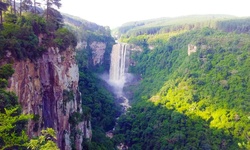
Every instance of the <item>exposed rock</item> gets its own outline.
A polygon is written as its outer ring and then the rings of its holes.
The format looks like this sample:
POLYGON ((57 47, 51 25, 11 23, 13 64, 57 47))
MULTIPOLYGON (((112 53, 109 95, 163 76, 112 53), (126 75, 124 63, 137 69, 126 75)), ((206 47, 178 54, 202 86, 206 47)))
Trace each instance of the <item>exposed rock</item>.
POLYGON ((190 54, 196 52, 197 50, 197 46, 190 44, 188 44, 188 56, 190 56, 190 54))
POLYGON ((129 44, 128 46, 131 51, 138 51, 142 52, 143 50, 140 46, 133 44, 129 44))
POLYGON ((151 50, 153 50, 155 47, 156 46, 150 45, 147 47, 151 50))
POLYGON ((101 64, 103 63, 104 55, 106 47, 106 43, 102 42, 99 42, 95 41, 90 44, 90 48, 92 49, 92 57, 93 65, 96 66, 97 64, 101 64))
MULTIPOLYGON (((15 61, 13 65, 15 72, 9 81, 9 91, 15 92, 22 107, 24 113, 32 114, 36 114, 36 119, 34 119, 28 123, 28 135, 31 137, 38 136, 41 130, 47 127, 53 128, 57 134, 57 143, 60 149, 71 149, 70 144, 71 125, 69 123, 70 114, 74 112, 82 113, 80 94, 78 90, 78 84, 79 76, 78 67, 75 60, 75 51, 71 48, 61 52, 59 49, 49 48, 37 61, 25 60, 19 61, 15 61)), ((84 131, 85 137, 91 138, 91 129, 89 125, 87 128, 86 121, 83 121, 76 126, 80 131, 84 131)), ((76 148, 80 150, 82 149, 81 145, 83 135, 78 135, 75 142, 76 148)))
POLYGON ((87 47, 87 42, 85 41, 81 41, 77 43, 76 49, 86 49, 87 47))

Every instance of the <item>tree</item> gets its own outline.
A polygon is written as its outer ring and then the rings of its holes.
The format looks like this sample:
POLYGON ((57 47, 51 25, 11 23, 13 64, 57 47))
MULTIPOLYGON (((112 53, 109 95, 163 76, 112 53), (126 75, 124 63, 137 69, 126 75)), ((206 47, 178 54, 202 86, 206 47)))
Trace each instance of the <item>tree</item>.
POLYGON ((62 27, 63 25, 63 18, 60 12, 53 8, 51 8, 46 11, 46 16, 48 16, 47 20, 47 24, 48 30, 53 31, 54 31, 62 27), (49 16, 47 15, 48 13, 49 15, 49 16))
POLYGON ((28 148, 32 149, 33 150, 59 150, 59 149, 56 144, 53 140, 54 139, 56 139, 56 135, 54 130, 51 128, 47 128, 46 130, 42 130, 41 132, 42 134, 36 139, 31 139, 29 143, 28 144, 28 148))
POLYGON ((5 149, 7 148, 11 149, 15 147, 24 147, 27 145, 28 137, 25 132, 25 131, 20 132, 22 133, 18 133, 17 128, 16 130, 17 123, 21 121, 25 121, 31 118, 31 115, 27 115, 23 114, 19 115, 16 115, 19 108, 20 107, 13 107, 15 108, 8 109, 4 108, 5 112, 4 113, 0 113, 0 146, 1 149, 5 149))
POLYGON ((0 0, 0 23, 1 25, 3 21, 2 16, 2 12, 7 10, 7 9, 9 5, 7 3, 3 2, 1 1, 3 0, 0 0))
POLYGON ((47 21, 49 19, 49 15, 51 15, 49 10, 53 8, 52 7, 53 5, 57 7, 59 9, 61 7, 61 3, 59 2, 62 0, 47 0, 46 6, 47 5, 46 15, 47 21))
POLYGON ((16 1, 14 0, 13 6, 14 4, 13 8, 14 6, 14 13, 16 16, 16 1))
POLYGON ((22 11, 26 11, 26 12, 30 10, 32 6, 32 4, 33 4, 31 0, 21 0, 20 5, 20 15, 21 17, 22 11))

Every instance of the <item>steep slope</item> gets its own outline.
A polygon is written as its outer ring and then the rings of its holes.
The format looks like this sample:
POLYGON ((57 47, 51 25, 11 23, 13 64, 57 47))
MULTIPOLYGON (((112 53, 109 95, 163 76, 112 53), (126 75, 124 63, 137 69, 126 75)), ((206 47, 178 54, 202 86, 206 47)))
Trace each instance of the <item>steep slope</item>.
MULTIPOLYGON (((22 108, 23 113, 32 115, 33 119, 29 120, 27 132, 30 138, 35 138, 41 135, 41 130, 48 128, 52 128, 50 131, 56 130, 56 140, 51 137, 50 140, 55 140, 55 141, 60 149, 71 149, 71 145, 75 145, 76 149, 82 149, 83 137, 87 138, 91 138, 91 131, 89 126, 86 125, 90 123, 82 118, 79 118, 75 124, 73 124, 68 120, 74 118, 73 114, 82 115, 81 99, 81 95, 78 89, 79 74, 77 65, 75 59, 76 51, 75 53, 76 40, 75 36, 68 30, 62 27, 56 22, 46 20, 41 16, 31 13, 26 13, 19 17, 11 14, 5 16, 5 21, 0 32, 1 41, 0 52, 0 65, 8 64, 12 64, 15 73, 8 79, 8 91, 14 92, 18 97, 18 101, 22 108), (82 131, 76 134, 73 132, 78 131, 82 131)), ((21 129, 19 126, 19 132, 25 131, 25 123, 24 121, 21 129)), ((0 97, 1 101, 5 101, 5 97, 0 97)), ((27 143, 23 142, 20 143, 27 147, 27 143)), ((4 108, 10 104, 6 104, 2 104, 4 108)), ((15 138, 11 133, 10 137, 15 138)), ((20 148, 15 145, 15 149, 20 148)), ((45 144, 41 142, 40 145, 45 144)), ((12 131, 14 136, 14 131, 12 131)))
POLYGON ((194 29, 176 34, 172 32, 167 33, 162 37, 157 38, 165 42, 156 42, 153 48, 149 49, 149 36, 159 36, 158 34, 152 35, 134 36, 134 38, 142 39, 138 43, 144 50, 141 52, 134 52, 132 58, 134 62, 130 69, 134 73, 138 74, 141 78, 140 86, 131 87, 134 92, 134 96, 132 108, 127 114, 120 118, 116 130, 116 135, 114 141, 118 144, 123 143, 131 149, 233 149, 249 149, 249 133, 250 129, 248 125, 250 123, 249 114, 249 93, 250 87, 249 68, 250 54, 248 29, 248 19, 238 21, 246 24, 237 23, 238 20, 222 22, 213 29, 209 28, 194 29), (230 24, 234 24, 234 29, 227 30, 230 24), (242 29, 247 29, 243 34, 242 29), (240 33, 235 32, 239 28, 240 33))
POLYGON ((87 58, 86 63, 88 67, 97 72, 102 72, 109 69, 110 59, 110 55, 112 48, 113 43, 114 45, 114 40, 110 32, 111 32, 109 27, 104 27, 88 21, 70 15, 64 14, 63 16, 67 28, 71 30, 77 37, 78 41, 77 49, 86 51, 87 58))
POLYGON ((106 134, 107 132, 112 130, 115 125, 116 119, 119 114, 119 110, 115 103, 115 99, 113 94, 107 89, 107 83, 106 83, 100 79, 99 74, 104 72, 108 72, 110 63, 110 54, 114 40, 111 36, 110 31, 108 27, 104 27, 70 15, 64 15, 64 19, 68 29, 75 33, 78 38, 78 43, 76 57, 79 68, 79 91, 83 94, 82 98, 83 118, 91 122, 92 135, 92 139, 84 138, 82 145, 84 149, 100 149, 104 150, 115 149, 113 142, 106 134))
MULTIPOLYGON (((70 141, 71 127, 68 121, 72 112, 82 112, 80 96, 78 89, 78 82, 79 78, 78 67, 74 59, 75 55, 73 48, 69 48, 61 53, 58 48, 50 48, 39 58, 34 63, 29 60, 15 61, 13 65, 15 72, 10 79, 9 86, 9 90, 15 92, 19 98, 19 101, 22 106, 24 113, 36 115, 36 120, 29 122, 28 129, 28 134, 31 136, 38 136, 42 129, 48 127, 56 129, 58 145, 60 148, 70 149, 70 141)), ((88 129, 85 123, 83 122, 78 125, 78 129, 82 131, 88 129)), ((79 146, 82 141, 81 136, 79 136, 75 144, 79 146)), ((85 137, 91 137, 90 133, 86 132, 85 137)))

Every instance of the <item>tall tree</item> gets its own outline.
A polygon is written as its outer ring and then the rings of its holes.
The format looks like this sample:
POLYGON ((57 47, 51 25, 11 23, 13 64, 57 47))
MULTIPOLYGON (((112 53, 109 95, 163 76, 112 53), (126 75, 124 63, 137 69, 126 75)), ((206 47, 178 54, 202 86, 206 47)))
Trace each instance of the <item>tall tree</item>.
POLYGON ((32 0, 23 0, 21 4, 20 11, 20 15, 22 11, 26 11, 26 12, 30 10, 32 6, 33 5, 32 0))
POLYGON ((46 5, 47 5, 46 16, 47 20, 48 20, 50 13, 49 14, 50 11, 49 10, 53 7, 51 6, 55 6, 59 9, 61 6, 61 2, 60 1, 62 0, 47 0, 46 5))
POLYGON ((13 5, 14 9, 13 7, 14 11, 15 16, 16 14, 16 1, 14 0, 13 5))
POLYGON ((1 1, 3 0, 0 0, 0 23, 1 25, 3 21, 2 12, 7 10, 8 6, 8 4, 4 2, 1 1))
POLYGON ((20 0, 20 7, 19 5, 20 11, 20 17, 22 13, 22 6, 21 8, 22 4, 22 0, 20 0))

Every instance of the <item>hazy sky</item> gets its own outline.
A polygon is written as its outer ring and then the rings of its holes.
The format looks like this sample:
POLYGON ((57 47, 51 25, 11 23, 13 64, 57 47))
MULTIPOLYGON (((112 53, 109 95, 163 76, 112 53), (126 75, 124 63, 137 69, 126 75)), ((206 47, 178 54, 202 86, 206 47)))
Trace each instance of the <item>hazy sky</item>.
POLYGON ((126 22, 156 18, 165 17, 172 17, 189 15, 198 14, 226 14, 238 16, 250 16, 250 0, 61 0, 62 4, 60 11, 76 16, 80 17, 89 21, 94 22, 100 25, 106 26, 110 26, 111 28, 119 26, 126 22))

